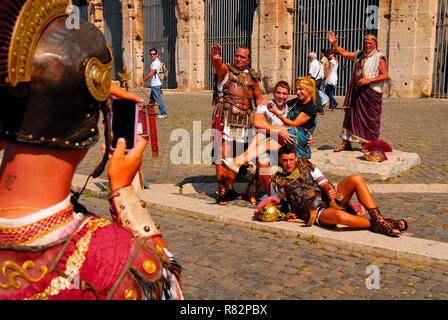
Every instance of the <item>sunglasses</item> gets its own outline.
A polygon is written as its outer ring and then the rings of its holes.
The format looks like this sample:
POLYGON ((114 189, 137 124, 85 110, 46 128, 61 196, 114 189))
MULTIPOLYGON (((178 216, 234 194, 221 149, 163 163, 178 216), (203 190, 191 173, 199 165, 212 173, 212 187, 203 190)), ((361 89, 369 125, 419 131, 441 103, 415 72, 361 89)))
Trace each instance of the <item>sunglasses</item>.
POLYGON ((158 53, 150 53, 151 56, 153 56, 157 54, 158 53))

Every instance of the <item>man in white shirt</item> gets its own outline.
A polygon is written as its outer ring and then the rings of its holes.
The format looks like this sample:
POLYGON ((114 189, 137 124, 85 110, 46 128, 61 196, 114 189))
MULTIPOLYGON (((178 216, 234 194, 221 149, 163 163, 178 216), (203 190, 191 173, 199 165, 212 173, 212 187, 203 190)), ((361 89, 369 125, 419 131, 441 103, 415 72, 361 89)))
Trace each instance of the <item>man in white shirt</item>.
MULTIPOLYGON (((309 55, 310 66, 309 67, 309 72, 308 77, 309 77, 313 78, 317 83, 317 80, 322 80, 324 77, 324 72, 323 67, 319 61, 317 59, 317 55, 315 52, 311 52, 309 55)), ((316 87, 318 87, 317 84, 316 87)))
POLYGON ((308 77, 309 77, 315 80, 316 84, 316 106, 318 110, 318 114, 323 114, 324 112, 324 108, 322 107, 318 90, 321 90, 322 84, 324 77, 324 68, 320 61, 317 59, 317 55, 314 51, 309 54, 309 59, 310 63, 308 77))
POLYGON ((161 63, 158 58, 158 54, 157 49, 153 48, 150 51, 152 61, 149 74, 140 82, 141 87, 149 78, 150 80, 151 91, 150 98, 150 104, 155 102, 159 104, 160 115, 157 116, 157 118, 166 118, 168 117, 166 109, 163 101, 161 96, 162 92, 162 82, 159 77, 159 75, 161 68, 161 63))
MULTIPOLYGON (((284 116, 287 116, 289 109, 287 102, 289 95, 289 84, 284 81, 279 81, 276 85, 273 95, 273 99, 267 103, 259 106, 254 116, 254 127, 259 131, 261 131, 266 134, 273 134, 279 138, 286 142, 293 143, 293 135, 289 134, 287 129, 279 118, 269 111, 269 107, 278 109, 284 116)), ((278 164, 278 159, 268 152, 266 152, 257 159, 258 174, 260 182, 264 189, 266 194, 268 193, 271 175, 270 168, 272 163, 278 164)))

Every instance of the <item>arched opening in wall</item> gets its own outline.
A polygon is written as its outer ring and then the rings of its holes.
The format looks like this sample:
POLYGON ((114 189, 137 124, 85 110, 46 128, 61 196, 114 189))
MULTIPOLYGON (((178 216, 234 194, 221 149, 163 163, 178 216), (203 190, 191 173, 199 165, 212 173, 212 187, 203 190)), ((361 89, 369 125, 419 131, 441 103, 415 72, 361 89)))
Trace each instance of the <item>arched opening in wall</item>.
POLYGON ((433 84, 432 96, 438 98, 448 98, 448 0, 439 0, 439 7, 437 23, 436 28, 436 38, 434 71, 433 84))
POLYGON ((122 72, 123 63, 122 62, 122 6, 120 0, 104 0, 103 3, 104 31, 104 35, 107 43, 111 48, 114 57, 113 70, 113 80, 119 80, 118 72, 122 72))
MULTIPOLYGON (((177 32, 177 19, 175 15, 175 10, 176 0, 143 0, 143 7, 144 35, 144 75, 150 72, 151 61, 150 52, 151 48, 156 48, 158 53, 159 59, 164 62, 168 71, 168 76, 163 83, 163 88, 167 88, 172 89, 177 88, 176 71, 175 56, 177 32)), ((145 86, 150 86, 150 81, 146 81, 145 86)))
MULTIPOLYGON (((307 76, 309 69, 309 62, 308 57, 310 52, 316 52, 319 60, 321 49, 332 49, 328 41, 327 34, 329 30, 333 30, 338 37, 338 44, 348 51, 362 50, 363 44, 363 37, 368 34, 372 34, 377 35, 378 23, 379 0, 296 0, 295 6, 296 10, 295 14, 294 39, 294 52, 292 80, 300 76, 307 76)), ((351 76, 353 66, 353 62, 347 60, 337 55, 338 65, 338 83, 335 89, 335 95, 345 95, 351 76)))
POLYGON ((235 51, 241 44, 251 48, 251 39, 253 27, 253 19, 255 11, 257 7, 257 0, 205 0, 205 69, 205 89, 213 89, 213 79, 214 71, 210 61, 210 46, 217 44, 222 44, 222 57, 224 63, 232 63, 235 51))

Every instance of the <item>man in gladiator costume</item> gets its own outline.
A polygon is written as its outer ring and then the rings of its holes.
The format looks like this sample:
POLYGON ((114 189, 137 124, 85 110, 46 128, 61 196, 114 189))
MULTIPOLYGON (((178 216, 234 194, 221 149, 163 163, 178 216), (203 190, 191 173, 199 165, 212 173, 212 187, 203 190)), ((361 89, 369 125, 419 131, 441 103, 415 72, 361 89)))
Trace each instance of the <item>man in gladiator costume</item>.
POLYGON ((339 182, 336 189, 313 163, 305 158, 298 158, 293 144, 288 144, 281 147, 279 151, 279 161, 283 171, 274 175, 271 184, 270 197, 259 203, 258 208, 255 212, 255 217, 266 221, 265 216, 272 218, 268 221, 283 220, 293 221, 297 219, 304 221, 308 227, 314 224, 325 226, 345 225, 354 229, 369 229, 374 232, 392 236, 396 236, 407 229, 407 224, 405 220, 385 219, 376 205, 364 179, 359 175, 352 175, 339 182), (355 206, 349 202, 355 193, 361 205, 355 206), (281 203, 281 212, 275 207, 281 203), (368 211, 370 219, 363 217, 368 211), (274 216, 278 218, 272 220, 274 216))
POLYGON ((221 53, 222 47, 218 45, 211 46, 211 63, 216 72, 214 82, 214 88, 213 103, 214 107, 212 119, 214 147, 213 149, 214 159, 218 184, 217 199, 218 204, 225 205, 229 200, 240 199, 241 195, 237 194, 233 188, 236 174, 222 165, 220 160, 235 156, 236 150, 243 151, 243 145, 248 142, 248 135, 249 131, 252 127, 252 122, 251 113, 254 108, 262 103, 263 99, 259 85, 259 78, 255 71, 248 67, 250 60, 250 48, 241 45, 235 52, 233 64, 224 64, 222 60, 221 53))
POLYGON ((5 148, 0 173, 0 299, 183 299, 180 287, 180 268, 166 246, 146 206, 130 185, 139 167, 146 142, 140 137, 136 146, 125 155, 126 143, 120 140, 114 153, 109 155, 109 99, 111 94, 141 102, 139 98, 111 85, 112 62, 113 58, 102 33, 87 21, 81 20, 78 28, 67 28, 67 8, 72 1, 66 0, 39 1, 5 0, 0 3, 0 90, 3 101, 0 109, 0 146, 5 148), (110 198, 113 221, 90 214, 85 207, 78 203, 79 192, 70 197, 71 182, 76 168, 87 152, 99 139, 98 122, 101 110, 105 124, 105 156, 91 175, 98 178, 110 158, 108 174, 112 191, 110 198))

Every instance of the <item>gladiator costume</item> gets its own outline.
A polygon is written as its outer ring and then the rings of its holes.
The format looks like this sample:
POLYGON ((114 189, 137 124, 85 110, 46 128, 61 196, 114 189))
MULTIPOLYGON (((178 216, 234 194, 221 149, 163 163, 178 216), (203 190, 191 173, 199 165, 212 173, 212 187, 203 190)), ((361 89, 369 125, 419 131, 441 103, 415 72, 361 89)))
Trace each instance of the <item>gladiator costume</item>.
MULTIPOLYGON (((126 300, 149 299, 183 299, 180 284, 181 269, 168 249, 143 200, 139 198, 132 186, 125 186, 112 192, 110 197, 112 220, 94 216, 83 206, 78 203, 79 193, 67 197, 63 202, 19 219, 0 219, 0 299, 122 299, 126 300)), ((68 29, 66 9, 72 2, 68 0, 35 1, 19 0, 5 0, 0 3, 0 91, 4 102, 0 108, 0 140, 31 144, 48 148, 71 150, 87 149, 99 141, 98 119, 101 110, 105 125, 106 152, 101 162, 90 176, 97 177, 103 172, 108 157, 110 141, 109 118, 109 98, 113 58, 102 33, 90 23, 81 19, 79 28, 68 29)))
MULTIPOLYGON (((246 72, 239 70, 229 64, 227 66, 229 71, 227 80, 223 86, 217 83, 217 77, 215 73, 214 85, 213 104, 214 108, 212 118, 213 129, 215 129, 222 134, 222 138, 228 141, 234 141, 243 143, 247 142, 249 129, 252 128, 252 122, 251 113, 254 108, 254 90, 258 80, 258 76, 254 70, 247 68, 246 72)), ((216 141, 214 143, 220 143, 220 140, 216 141)))
POLYGON ((271 184, 270 197, 261 202, 258 206, 258 211, 254 216, 263 221, 288 221, 297 222, 297 220, 304 222, 306 227, 315 224, 319 224, 319 218, 322 211, 326 209, 331 208, 342 210, 350 214, 356 215, 360 213, 370 213, 371 231, 391 236, 395 236, 392 229, 406 230, 408 226, 406 221, 402 219, 397 220, 383 217, 380 211, 377 207, 373 208, 365 208, 360 205, 354 205, 348 202, 342 207, 343 194, 337 192, 335 200, 330 200, 326 193, 318 186, 324 182, 329 182, 327 178, 320 172, 315 165, 305 158, 299 158, 295 169, 290 173, 277 172, 272 178, 271 184), (405 227, 398 228, 401 221, 405 227), (276 206, 280 204, 280 209, 276 206))
MULTIPOLYGON (((272 177, 271 186, 272 193, 277 195, 284 200, 281 210, 286 213, 284 220, 291 220, 298 219, 304 221, 306 226, 312 226, 316 220, 318 211, 337 205, 330 201, 326 194, 322 190, 318 184, 328 180, 322 174, 316 179, 311 174, 310 169, 314 171, 317 167, 305 158, 299 158, 296 167, 291 173, 287 174, 279 172, 272 177)), ((343 198, 339 197, 340 201, 343 198)))
MULTIPOLYGON (((249 131, 252 127, 252 110, 255 109, 254 104, 255 95, 254 91, 260 76, 255 71, 249 68, 244 71, 240 71, 228 63, 227 66, 229 71, 223 83, 217 84, 217 75, 214 76, 213 110, 212 117, 213 141, 213 148, 212 153, 213 163, 219 163, 222 145, 222 139, 232 142, 244 143, 248 142, 249 131)), ((234 179, 227 178, 225 181, 218 181, 218 202, 225 197, 229 199, 238 199, 242 197, 233 190, 234 179)))

